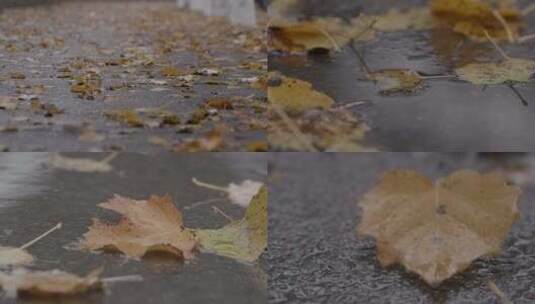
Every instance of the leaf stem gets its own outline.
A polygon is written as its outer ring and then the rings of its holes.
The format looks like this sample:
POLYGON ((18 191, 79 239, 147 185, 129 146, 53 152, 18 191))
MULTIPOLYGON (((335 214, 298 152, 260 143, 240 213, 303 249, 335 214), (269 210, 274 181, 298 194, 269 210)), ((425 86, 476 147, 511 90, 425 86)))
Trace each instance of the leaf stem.
POLYGON ((535 39, 535 33, 531 34, 528 35, 524 36, 523 36, 518 39, 520 43, 523 43, 533 39, 535 39))
POLYGON ((513 43, 514 41, 513 33, 512 32, 506 21, 498 10, 494 9, 492 11, 493 16, 501 23, 505 30, 507 34, 508 39, 510 43, 513 43))
POLYGON ((29 242, 18 248, 21 249, 25 249, 29 247, 38 241, 45 237, 49 234, 56 230, 61 228, 62 227, 62 223, 60 222, 55 226, 41 235, 29 242))
POLYGON ((229 216, 220 209, 218 207, 214 206, 212 206, 213 210, 217 213, 218 213, 227 219, 228 221, 232 222, 235 220, 229 216))
POLYGON ((124 275, 126 276, 121 276, 104 278, 100 279, 101 282, 106 283, 125 282, 136 282, 143 281, 143 277, 139 275, 124 275))
POLYGON ((486 30, 484 32, 487 38, 493 45, 496 49, 506 60, 510 60, 511 59, 504 51, 496 42, 488 33, 486 30))
POLYGON ((230 191, 225 187, 223 187, 206 183, 202 182, 201 182, 194 177, 193 179, 192 177, 192 182, 198 186, 206 188, 213 190, 219 191, 227 193, 230 191))

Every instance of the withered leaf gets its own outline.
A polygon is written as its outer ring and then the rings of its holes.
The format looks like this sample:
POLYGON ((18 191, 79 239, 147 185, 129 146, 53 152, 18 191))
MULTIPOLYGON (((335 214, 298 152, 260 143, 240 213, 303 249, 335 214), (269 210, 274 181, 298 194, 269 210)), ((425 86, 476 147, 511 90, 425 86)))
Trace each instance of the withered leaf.
POLYGON ((144 126, 143 120, 141 118, 137 112, 133 110, 127 109, 123 109, 125 110, 113 110, 107 111, 103 114, 109 118, 120 123, 125 124, 129 126, 139 128, 144 126))
POLYGON ((207 230, 201 229, 195 231, 202 250, 246 262, 255 262, 264 251, 267 246, 267 206, 268 196, 267 187, 263 186, 252 200, 246 211, 245 217, 239 221, 235 221, 219 229, 211 230, 207 230))
POLYGON ((81 277, 65 272, 59 270, 43 271, 30 271, 18 268, 9 273, 0 273, 0 285, 9 297, 15 297, 19 294, 27 294, 37 296, 65 296, 84 293, 91 290, 100 289, 102 286, 99 276, 101 271, 100 269, 91 273, 85 277, 81 277))
POLYGON ((430 285, 436 285, 468 267, 473 260, 485 255, 497 255, 500 251, 500 246, 518 215, 517 202, 520 192, 519 188, 507 184, 505 179, 497 173, 483 174, 474 171, 462 170, 434 182, 417 172, 409 170, 395 170, 387 173, 373 189, 367 192, 359 204, 364 212, 357 230, 360 235, 369 235, 375 238, 377 242, 379 262, 385 267, 400 262, 407 270, 417 273, 430 285))
POLYGON ((84 239, 80 243, 81 247, 90 250, 117 250, 131 258, 138 259, 142 257, 148 252, 164 252, 169 253, 180 258, 189 259, 193 258, 197 242, 193 232, 183 227, 182 216, 173 203, 171 197, 167 196, 162 197, 151 196, 149 200, 135 200, 116 195, 107 202, 99 204, 100 207, 118 212, 123 216, 120 222, 114 225, 104 223, 97 219, 93 219, 93 224, 84 235, 84 239))

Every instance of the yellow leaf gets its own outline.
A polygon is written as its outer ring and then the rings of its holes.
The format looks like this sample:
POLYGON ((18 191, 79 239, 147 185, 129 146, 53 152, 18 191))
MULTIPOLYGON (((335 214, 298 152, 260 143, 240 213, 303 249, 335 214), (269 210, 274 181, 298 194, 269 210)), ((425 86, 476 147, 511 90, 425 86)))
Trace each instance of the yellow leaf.
POLYGON ((529 82, 531 78, 535 73, 535 61, 531 60, 511 58, 512 59, 507 59, 500 63, 472 63, 457 69, 456 72, 460 79, 479 85, 487 85, 502 84, 508 82, 529 82))
POLYGON ((499 253, 501 244, 518 216, 517 202, 521 189, 507 184, 505 179, 499 174, 480 174, 474 171, 462 170, 433 182, 416 171, 404 170, 395 170, 387 173, 372 190, 366 193, 359 203, 363 213, 358 229, 359 235, 368 235, 376 238, 379 262, 385 267, 399 262, 409 271, 417 273, 430 285, 436 285, 458 272, 467 268, 473 260, 485 255, 494 255, 499 253))
POLYGON ((314 108, 321 108, 328 109, 334 104, 334 100, 328 96, 320 92, 313 90, 311 83, 301 80, 280 75, 273 74, 268 82, 268 98, 269 102, 286 110, 291 111, 302 111, 314 108))
POLYGON ((381 89, 381 94, 389 94, 401 92, 409 93, 414 91, 418 89, 422 83, 422 78, 416 73, 410 70, 402 69, 387 69, 371 73, 367 76, 371 80, 376 81, 381 89))
POLYGON ((268 216, 267 209, 268 196, 267 187, 263 186, 251 201, 246 211, 245 217, 239 221, 235 221, 219 229, 206 230, 200 229, 195 231, 202 250, 235 259, 240 261, 249 262, 255 262, 264 251, 267 246, 267 220, 268 216))

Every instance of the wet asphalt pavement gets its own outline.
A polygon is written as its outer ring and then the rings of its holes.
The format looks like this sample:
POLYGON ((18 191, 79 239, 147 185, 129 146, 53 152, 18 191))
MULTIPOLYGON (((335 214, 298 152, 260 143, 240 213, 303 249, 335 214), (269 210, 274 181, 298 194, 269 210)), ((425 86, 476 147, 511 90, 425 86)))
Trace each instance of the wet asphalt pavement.
MULTIPOLYGON (((92 218, 96 217, 113 222, 118 218, 114 213, 98 208, 97 204, 111 198, 114 193, 137 199, 146 199, 152 194, 161 195, 170 194, 179 209, 183 211, 185 225, 192 227, 217 228, 227 223, 226 219, 212 210, 211 206, 216 206, 235 219, 242 217, 244 211, 225 200, 188 209, 184 208, 197 202, 217 198, 225 198, 220 193, 197 187, 191 181, 192 176, 212 184, 224 185, 249 179, 265 182, 266 172, 264 156, 260 154, 162 154, 157 157, 129 153, 120 155, 111 162, 114 171, 106 173, 80 173, 48 168, 46 164, 48 156, 43 154, 0 155, 0 164, 5 172, 17 175, 32 159, 40 158, 43 163, 10 182, 15 189, 2 191, 2 202, 0 206, 0 245, 5 246, 20 246, 62 221, 63 227, 27 249, 37 259, 32 269, 45 270, 57 268, 80 275, 84 275, 100 266, 104 267, 103 278, 135 274, 143 276, 144 282, 131 282, 115 283, 103 293, 96 292, 86 295, 58 300, 21 299, 17 303, 37 303, 41 304, 64 303, 88 304, 145 303, 163 304, 168 303, 229 303, 266 303, 266 276, 259 264, 249 265, 209 254, 200 254, 194 261, 183 263, 173 259, 155 258, 139 261, 130 261, 118 254, 97 254, 67 249, 74 242, 86 232, 92 218), (6 171, 6 161, 19 168, 6 171)), ((107 154, 67 154, 66 156, 102 159, 107 154)), ((0 297, 0 304, 16 302, 0 297)))
POLYGON ((262 108, 265 102, 265 93, 251 85, 261 73, 266 62, 265 54, 260 51, 262 31, 233 25, 223 19, 206 17, 196 13, 178 9, 173 1, 46 1, 37 6, 31 2, 22 2, 13 8, 8 2, 0 17, 0 95, 20 99, 17 110, 0 110, 0 144, 11 151, 104 151, 117 150, 141 152, 152 152, 170 150, 206 136, 215 130, 223 134, 222 144, 212 150, 221 151, 247 151, 249 144, 264 141, 262 108), (70 89, 79 77, 92 74, 100 79, 99 92, 91 99, 81 97, 70 89), (118 110, 138 111, 142 120, 141 127, 110 119, 105 113, 118 110), (200 119, 192 119, 196 111, 203 108, 213 97, 229 100, 233 105, 232 109, 212 109, 200 119), (52 117, 32 105, 33 98, 44 104, 55 106, 62 113, 53 113, 52 117), (148 112, 172 114, 174 118, 165 122, 148 112), (176 68, 178 75, 165 76, 163 71, 168 67, 176 68), (218 74, 203 74, 202 69, 215 70, 218 74), (23 74, 23 78, 11 77, 13 73, 23 74), (97 136, 85 136, 88 132, 97 136))
MULTIPOLYGON (((311 82, 316 89, 330 96, 340 105, 361 102, 358 106, 352 107, 352 111, 371 128, 365 139, 365 143, 385 151, 435 151, 439 152, 492 151, 532 151, 535 147, 535 139, 531 132, 535 127, 535 81, 515 85, 515 89, 526 99, 527 105, 523 104, 514 91, 506 85, 479 86, 453 79, 435 79, 426 81, 423 89, 411 94, 380 95, 380 89, 372 82, 364 80, 365 76, 362 66, 355 54, 347 46, 342 52, 326 55, 311 55, 302 60, 290 60, 283 55, 271 54, 268 69, 281 71, 287 75, 311 82)), ((390 68, 403 68, 415 70, 425 75, 452 75, 454 68, 469 62, 484 62, 501 60, 500 56, 490 44, 464 43, 461 37, 440 31, 402 31, 389 33, 381 33, 372 41, 355 43, 355 47, 362 55, 366 63, 372 71, 390 68)), ((405 8, 425 5, 426 1, 362 1, 358 2, 340 0, 330 8, 310 13, 343 16, 343 11, 351 11, 360 7, 365 14, 381 14, 392 8, 405 8)), ((521 45, 501 44, 506 53, 512 57, 535 59, 535 40, 521 45)), ((525 33, 535 33, 535 15, 525 17, 527 25, 525 33)), ((517 1, 519 7, 526 7, 531 1, 517 1)))
POLYGON ((526 304, 535 302, 535 186, 533 182, 522 187, 523 193, 519 201, 521 215, 503 245, 503 251, 498 257, 488 260, 478 259, 465 271, 447 280, 436 288, 431 288, 415 275, 407 273, 400 265, 384 270, 377 261, 375 242, 370 238, 360 239, 356 237, 356 229, 361 213, 357 206, 358 198, 371 188, 384 171, 396 168, 415 169, 433 178, 444 176, 458 169, 473 169, 483 171, 499 168, 505 163, 512 161, 517 164, 527 161, 520 156, 510 156, 509 160, 494 161, 489 157, 482 158, 469 154, 382 153, 332 154, 277 153, 273 155, 270 165, 270 228, 269 251, 265 258, 269 277, 269 303, 344 303, 391 304, 420 303, 463 304, 500 303, 487 285, 490 280, 494 280, 498 286, 514 304, 526 304))

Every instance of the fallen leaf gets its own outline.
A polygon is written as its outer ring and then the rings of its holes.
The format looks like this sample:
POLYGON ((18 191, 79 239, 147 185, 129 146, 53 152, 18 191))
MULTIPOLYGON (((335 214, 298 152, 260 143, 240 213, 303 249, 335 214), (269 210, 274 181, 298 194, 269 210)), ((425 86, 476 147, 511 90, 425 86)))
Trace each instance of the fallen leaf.
POLYGON ((167 196, 162 197, 151 196, 149 200, 134 200, 116 195, 111 199, 104 203, 99 204, 100 207, 115 211, 123 216, 120 222, 114 225, 104 223, 97 219, 93 219, 93 224, 84 235, 84 239, 80 243, 82 248, 90 250, 118 250, 130 258, 139 259, 149 252, 166 252, 185 259, 193 258, 197 242, 193 232, 183 227, 182 216, 173 203, 171 197, 167 196))
POLYGON ((104 115, 110 119, 111 119, 120 123, 125 124, 132 127, 139 128, 144 126, 144 124, 141 118, 137 112, 133 110, 127 109, 123 109, 125 110, 112 110, 104 112, 104 115))
POLYGON ((177 68, 170 66, 166 66, 168 67, 164 67, 161 72, 163 76, 168 77, 176 77, 181 75, 181 71, 177 68))
POLYGON ((242 207, 248 207, 250 203, 252 198, 257 194, 260 189, 264 184, 260 182, 250 180, 246 180, 239 184, 234 183, 230 183, 227 187, 223 187, 202 182, 199 181, 195 178, 193 178, 192 182, 199 186, 218 191, 226 192, 231 202, 242 207))
POLYGON ((13 111, 17 109, 18 107, 18 101, 15 99, 8 96, 0 96, 0 109, 3 110, 13 111))
POLYGON ((328 96, 320 92, 314 90, 311 83, 301 80, 276 74, 273 74, 268 81, 268 98, 269 102, 282 108, 287 111, 294 111, 299 112, 315 108, 319 108, 328 109, 334 104, 334 100, 328 96))
POLYGON ((0 284, 8 297, 15 297, 19 294, 27 294, 37 296, 65 296, 85 293, 91 290, 100 289, 102 285, 99 277, 101 270, 95 271, 85 277, 81 277, 65 272, 59 270, 43 271, 31 271, 19 268, 14 270, 10 273, 0 273, 0 284))
POLYGON ((0 246, 0 267, 8 265, 14 265, 14 266, 31 264, 34 260, 32 255, 31 255, 26 251, 20 248, 6 247, 0 246))
POLYGON ((471 63, 455 70, 460 79, 479 85, 487 85, 502 84, 508 82, 529 82, 535 74, 535 61, 524 59, 510 58, 512 59, 507 59, 500 63, 471 63))
POLYGON ((374 72, 373 72, 368 75, 368 79, 376 82, 381 89, 381 94, 391 94, 403 92, 404 93, 411 93, 420 88, 423 81, 421 77, 415 72, 410 70, 404 69, 386 69, 374 72))
POLYGON ((440 26, 445 26, 476 41, 483 42, 487 41, 485 30, 492 37, 499 41, 508 41, 512 42, 518 38, 523 25, 520 11, 509 1, 497 1, 501 4, 495 8, 488 1, 474 0, 432 0, 430 6, 436 21, 440 23, 440 26), (505 24, 501 22, 499 18, 503 18, 505 24))
POLYGON ((203 229, 195 230, 197 238, 198 239, 202 250, 208 252, 246 262, 254 262, 265 250, 267 246, 267 208, 268 194, 267 189, 264 185, 252 200, 246 211, 245 217, 239 221, 235 221, 219 229, 211 229, 207 230, 203 229))
POLYGON ((53 154, 50 159, 49 163, 51 167, 58 169, 88 173, 102 173, 111 171, 114 168, 108 163, 117 156, 117 153, 113 153, 109 156, 102 160, 95 160, 84 158, 73 158, 62 156, 59 154, 53 154))
POLYGON ((218 129, 214 129, 201 137, 187 140, 174 146, 174 151, 179 152, 210 152, 220 150, 224 144, 222 131, 218 129))
POLYGON ((385 15, 367 16, 362 16, 358 18, 368 18, 370 22, 376 20, 373 26, 374 29, 385 32, 405 30, 417 30, 415 31, 432 29, 434 25, 432 16, 428 8, 419 7, 417 8, 413 8, 403 11, 392 8, 385 15))
POLYGON ((387 173, 373 189, 367 192, 359 204, 363 213, 358 229, 358 234, 372 236, 377 240, 378 259, 382 266, 388 266, 400 262, 407 270, 417 273, 430 285, 436 285, 468 267, 473 260, 485 255, 495 255, 499 253, 501 244, 518 216, 517 201, 521 190, 514 186, 507 185, 506 181, 500 174, 480 174, 474 171, 462 170, 433 182, 416 171, 404 170, 395 170, 387 173))
POLYGON ((365 23, 358 19, 353 19, 351 24, 339 18, 330 17, 328 18, 317 18, 312 20, 295 23, 282 22, 277 24, 272 24, 269 29, 269 43, 273 49, 289 52, 302 52, 317 49, 338 50, 353 39, 360 41, 364 41, 373 39, 374 35, 373 31, 369 31, 370 27, 370 23, 365 23))
POLYGON ((364 136, 369 130, 367 124, 362 121, 349 111, 342 109, 335 109, 327 110, 315 109, 300 113, 297 117, 280 110, 276 112, 276 116, 270 119, 270 125, 268 133, 268 140, 272 149, 279 151, 307 151, 352 152, 369 152, 375 150, 363 145, 364 136))

